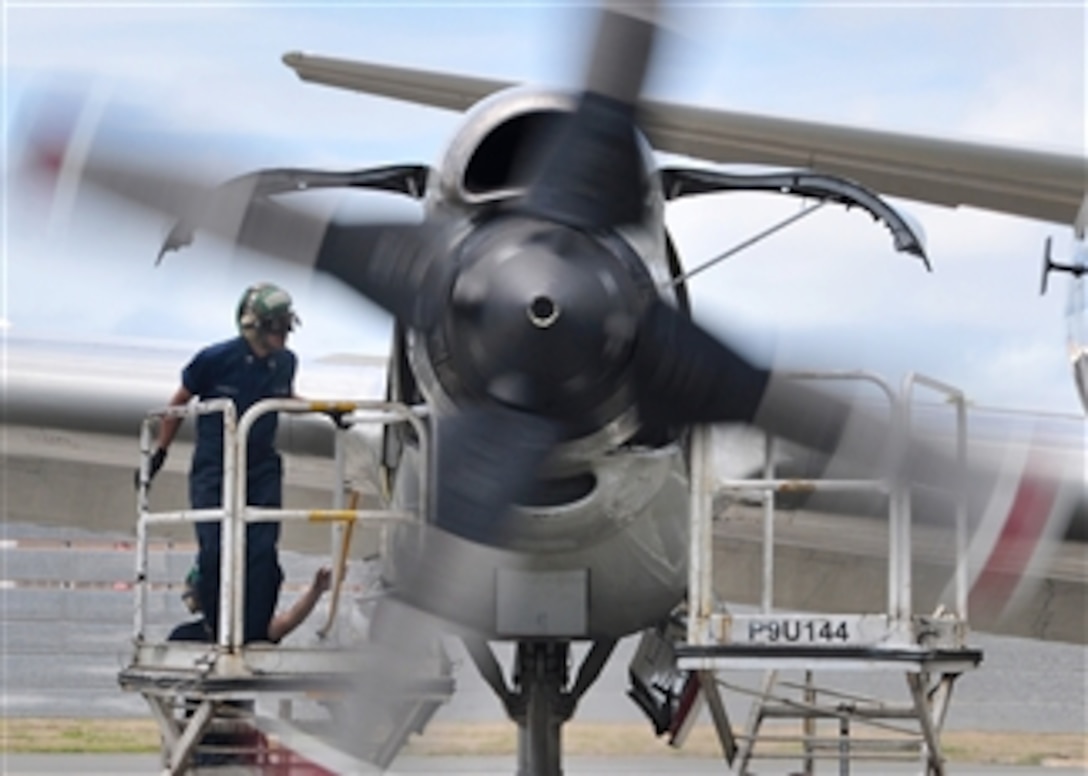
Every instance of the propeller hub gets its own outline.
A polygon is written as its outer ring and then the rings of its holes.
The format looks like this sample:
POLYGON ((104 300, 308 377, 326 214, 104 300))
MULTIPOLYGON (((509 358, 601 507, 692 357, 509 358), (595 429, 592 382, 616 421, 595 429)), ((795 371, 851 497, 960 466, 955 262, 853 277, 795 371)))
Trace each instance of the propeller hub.
POLYGON ((649 279, 641 261, 617 247, 618 238, 605 239, 565 225, 521 215, 505 215, 479 226, 459 249, 457 270, 445 319, 431 336, 442 340, 430 352, 449 356, 435 360, 439 377, 453 393, 495 400, 505 405, 566 420, 584 419, 621 389, 649 279))
POLYGON ((559 307, 552 298, 542 295, 534 298, 530 304, 527 312, 531 323, 538 328, 545 329, 550 327, 555 324, 559 317, 559 307))

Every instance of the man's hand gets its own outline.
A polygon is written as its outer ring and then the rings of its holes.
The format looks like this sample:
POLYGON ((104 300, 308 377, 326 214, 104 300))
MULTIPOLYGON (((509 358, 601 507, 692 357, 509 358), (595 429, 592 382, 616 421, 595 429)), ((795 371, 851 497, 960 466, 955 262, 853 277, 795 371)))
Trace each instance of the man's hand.
MULTIPOLYGON (((167 456, 166 448, 158 447, 152 454, 149 461, 148 472, 148 487, 164 464, 167 456)), ((134 485, 137 490, 140 486, 140 470, 138 467, 134 474, 134 485)))
POLYGON ((331 585, 332 573, 330 569, 326 567, 322 567, 315 572, 314 578, 311 587, 319 595, 327 591, 331 585))
POLYGON ((340 429, 350 429, 351 423, 346 420, 346 417, 351 414, 352 410, 345 411, 339 410, 327 410, 323 413, 331 419, 334 424, 340 429))

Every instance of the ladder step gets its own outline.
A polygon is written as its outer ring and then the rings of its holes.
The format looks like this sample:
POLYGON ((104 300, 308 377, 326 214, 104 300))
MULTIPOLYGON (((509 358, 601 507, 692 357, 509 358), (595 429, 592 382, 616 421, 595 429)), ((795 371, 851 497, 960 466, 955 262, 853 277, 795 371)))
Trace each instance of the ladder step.
POLYGON ((859 751, 910 752, 915 754, 924 743, 920 738, 916 741, 881 739, 866 740, 850 739, 843 741, 835 739, 813 740, 809 742, 809 746, 814 749, 840 750, 844 745, 852 752, 859 751))
MULTIPOLYGON (((765 752, 752 751, 747 757, 751 760, 796 760, 802 757, 809 757, 815 760, 841 760, 842 753, 829 751, 814 751, 806 755, 800 752, 765 752)), ((867 761, 898 762, 917 762, 917 753, 899 752, 881 752, 881 751, 861 753, 852 750, 848 755, 861 758, 867 761)))
POLYGON ((799 706, 791 704, 765 704, 759 711, 763 718, 795 719, 802 718, 839 718, 846 715, 863 719, 915 719, 919 717, 913 706, 871 708, 855 707, 848 705, 826 706, 799 706))
POLYGON ((850 738, 845 740, 837 737, 813 737, 782 735, 759 735, 755 736, 737 735, 737 740, 754 740, 757 744, 762 743, 790 744, 807 745, 812 748, 837 749, 846 744, 851 750, 874 749, 893 751, 901 750, 905 751, 917 749, 923 743, 920 737, 916 740, 904 739, 862 739, 850 738))

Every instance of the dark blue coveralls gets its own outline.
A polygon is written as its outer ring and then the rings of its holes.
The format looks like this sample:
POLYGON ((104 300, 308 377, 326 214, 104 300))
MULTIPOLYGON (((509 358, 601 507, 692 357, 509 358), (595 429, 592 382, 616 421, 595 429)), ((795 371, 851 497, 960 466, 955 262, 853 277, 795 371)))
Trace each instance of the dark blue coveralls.
MULTIPOLYGON (((292 396, 297 360, 294 353, 286 349, 259 358, 242 336, 210 346, 198 352, 182 372, 182 385, 199 399, 232 398, 239 416, 260 399, 292 396)), ((274 614, 283 577, 278 558, 279 521, 248 524, 246 542, 246 579, 244 599, 244 642, 268 640, 268 626, 274 614)), ((272 412, 261 417, 250 431, 247 448, 247 503, 252 506, 282 507, 282 461, 275 447, 278 413, 272 412)), ((223 427, 221 413, 200 415, 197 420, 196 442, 189 477, 189 493, 192 509, 213 508, 221 506, 223 475, 223 427)), ((218 637, 221 557, 220 522, 197 523, 199 594, 206 628, 213 640, 218 637)), ((186 638, 181 632, 171 637, 186 638)))

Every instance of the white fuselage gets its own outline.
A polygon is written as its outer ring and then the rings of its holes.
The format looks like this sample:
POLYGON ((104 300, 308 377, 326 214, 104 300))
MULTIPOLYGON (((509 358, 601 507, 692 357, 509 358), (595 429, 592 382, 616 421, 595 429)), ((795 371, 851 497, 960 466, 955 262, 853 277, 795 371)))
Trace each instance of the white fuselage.
MULTIPOLYGON (((560 506, 516 508, 508 520, 509 539, 502 549, 468 541, 436 528, 401 528, 392 534, 386 556, 385 579, 401 598, 449 622, 494 639, 557 638, 615 639, 658 623, 682 600, 687 583, 689 489, 684 456, 677 444, 655 449, 623 449, 592 462, 597 484, 587 496, 560 506)), ((419 504, 419 450, 407 450, 394 483, 395 506, 412 509, 419 504)))

